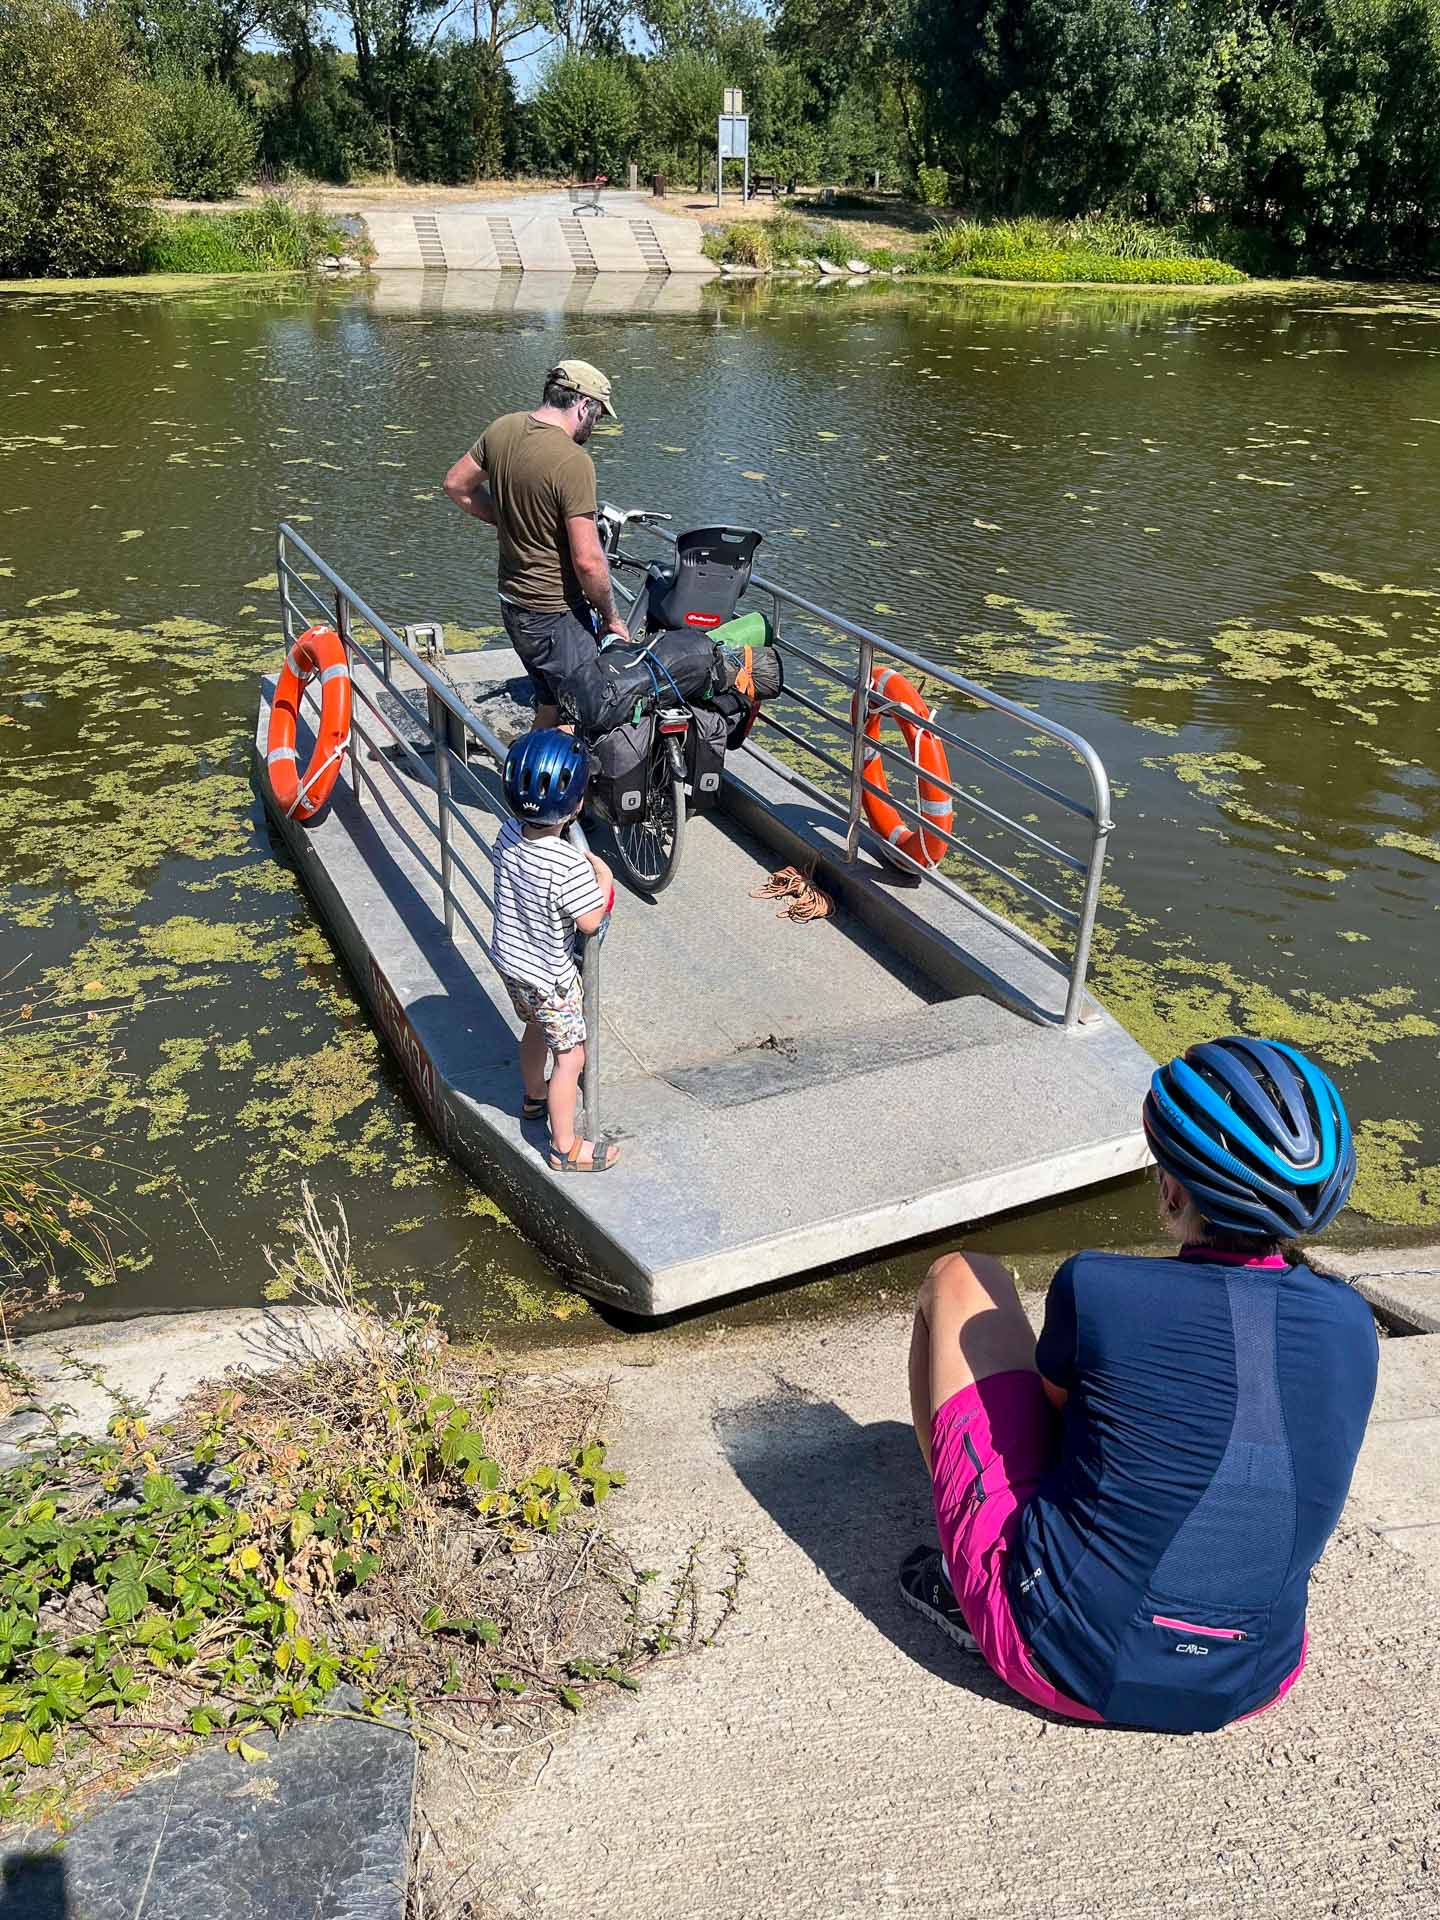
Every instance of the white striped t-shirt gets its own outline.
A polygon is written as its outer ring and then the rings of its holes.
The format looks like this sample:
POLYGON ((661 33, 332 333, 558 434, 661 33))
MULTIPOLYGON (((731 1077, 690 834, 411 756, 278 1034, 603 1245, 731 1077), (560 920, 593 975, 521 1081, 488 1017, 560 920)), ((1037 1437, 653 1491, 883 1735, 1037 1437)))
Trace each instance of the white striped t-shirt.
POLYGON ((493 944, 496 963, 503 974, 544 991, 569 988, 577 975, 573 944, 576 918, 602 907, 605 903, 590 863, 578 849, 558 834, 526 839, 520 823, 512 817, 501 828, 492 851, 495 875, 495 918, 493 944))

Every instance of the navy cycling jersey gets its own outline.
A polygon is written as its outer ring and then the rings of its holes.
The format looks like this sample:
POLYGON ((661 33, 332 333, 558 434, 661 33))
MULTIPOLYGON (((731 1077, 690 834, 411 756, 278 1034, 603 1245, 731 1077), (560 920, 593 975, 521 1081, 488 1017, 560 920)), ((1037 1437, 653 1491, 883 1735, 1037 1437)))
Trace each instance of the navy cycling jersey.
POLYGON ((1308 1578, 1341 1514, 1374 1394, 1379 1345, 1365 1299, 1344 1283, 1280 1261, 1255 1265, 1189 1247, 1171 1260, 1082 1253, 1062 1266, 1050 1289, 1036 1360, 1043 1376, 1068 1391, 1060 1457, 1024 1510, 1009 1567, 1009 1594, 1017 1624, 1038 1664, 1058 1687, 1112 1723, 1178 1731, 1214 1729, 1272 1700, 1303 1658, 1308 1578))

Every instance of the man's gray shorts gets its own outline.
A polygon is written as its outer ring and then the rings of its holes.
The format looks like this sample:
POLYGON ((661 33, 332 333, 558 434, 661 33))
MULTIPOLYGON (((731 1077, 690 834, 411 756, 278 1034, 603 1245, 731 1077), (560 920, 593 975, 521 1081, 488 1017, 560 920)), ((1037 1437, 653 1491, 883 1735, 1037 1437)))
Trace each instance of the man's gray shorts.
POLYGON ((563 706, 573 704, 576 681, 584 682, 598 657, 598 644, 588 617, 569 609, 558 611, 532 611, 502 601, 501 606, 504 627, 531 680, 537 704, 563 706), (562 696, 568 687, 572 691, 570 704, 562 696))

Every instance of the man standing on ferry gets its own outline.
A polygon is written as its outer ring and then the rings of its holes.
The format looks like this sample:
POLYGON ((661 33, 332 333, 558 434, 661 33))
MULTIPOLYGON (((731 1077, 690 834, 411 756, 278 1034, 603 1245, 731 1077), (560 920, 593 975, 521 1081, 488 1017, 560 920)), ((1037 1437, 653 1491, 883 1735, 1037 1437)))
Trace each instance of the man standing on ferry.
POLYGON ((597 494, 594 464, 585 447, 600 417, 615 418, 609 378, 587 361, 567 358, 546 374, 541 404, 532 411, 508 413, 496 420, 452 466, 443 482, 446 495, 467 514, 496 528, 499 545, 499 590, 504 626, 533 683, 536 729, 584 720, 602 692, 597 633, 629 634, 615 604, 608 566, 596 523, 597 494))

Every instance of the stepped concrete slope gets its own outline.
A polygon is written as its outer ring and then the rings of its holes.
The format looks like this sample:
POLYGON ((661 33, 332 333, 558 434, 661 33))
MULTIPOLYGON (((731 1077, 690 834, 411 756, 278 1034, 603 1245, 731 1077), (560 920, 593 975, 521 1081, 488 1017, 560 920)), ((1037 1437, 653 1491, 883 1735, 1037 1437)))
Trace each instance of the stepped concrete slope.
POLYGON ((703 275, 652 271, 642 274, 580 274, 573 271, 516 273, 496 270, 461 270, 414 272, 404 268, 372 274, 363 294, 370 312, 515 314, 554 313, 596 315, 693 314, 701 312, 708 282, 703 275))
POLYGON ((1312 1582, 1308 1669, 1281 1707, 1216 1735, 1179 1738, 1074 1726, 1033 1710, 901 1604, 894 1580, 902 1556, 931 1534, 928 1485, 910 1429, 904 1389, 909 1311, 853 1320, 651 1336, 612 1364, 611 1456, 631 1477, 611 1516, 639 1565, 669 1571, 681 1543, 708 1537, 704 1565, 718 1584, 729 1542, 749 1557, 737 1618, 715 1646, 648 1676, 640 1698, 597 1714, 552 1754, 539 1747, 497 1802, 443 1790, 444 1760, 425 1806, 450 1862, 472 1861, 493 1920, 770 1920, 1179 1920, 1433 1920, 1440 1908, 1440 1677, 1433 1652, 1440 1629, 1440 1562, 1429 1545, 1440 1528, 1440 1338, 1391 1339, 1382 1346, 1379 1401, 1343 1522, 1312 1582))
POLYGON ((564 192, 521 195, 512 200, 438 205, 430 209, 370 208, 364 214, 376 269, 433 269, 519 273, 656 274, 714 277, 719 269, 701 253, 702 230, 697 222, 658 214, 647 196, 622 192, 602 196, 602 213, 577 214, 564 192))
MULTIPOLYGON (((431 787, 407 775, 403 798, 384 775, 360 808, 346 776, 318 825, 277 822, 314 900, 442 1142, 498 1198, 576 1286, 644 1315, 658 1315, 1118 1176, 1146 1163, 1138 1110, 1152 1063, 1099 1008, 1072 1033, 1058 1025, 1065 980, 1052 958, 927 890, 898 885, 870 858, 845 868, 827 815, 763 755, 731 755, 721 814, 691 819, 677 881, 654 902, 622 892, 601 961, 600 1120, 624 1145, 620 1167, 601 1178, 551 1174, 544 1160, 545 1129, 519 1120, 518 1026, 502 984, 466 924, 489 937, 489 860, 462 831, 454 838, 478 885, 460 885, 461 938, 452 946, 443 930, 431 787), (797 926, 749 893, 796 853, 816 859, 841 908, 834 921, 797 926)), ((513 653, 452 660, 471 705, 489 702, 519 671, 513 653)), ((505 814, 493 774, 479 770, 488 798, 468 811, 487 846, 505 814)), ((256 732, 262 763, 272 685, 265 683, 256 732)))

